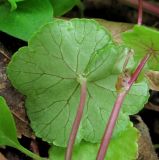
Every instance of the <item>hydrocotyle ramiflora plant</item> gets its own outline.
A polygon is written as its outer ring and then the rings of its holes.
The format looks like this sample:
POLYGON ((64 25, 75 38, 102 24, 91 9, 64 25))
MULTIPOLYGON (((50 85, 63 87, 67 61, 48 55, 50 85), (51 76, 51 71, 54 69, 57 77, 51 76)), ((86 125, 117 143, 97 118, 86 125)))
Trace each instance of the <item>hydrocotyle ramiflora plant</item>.
POLYGON ((154 70, 159 70, 159 44, 158 46, 159 38, 159 33, 157 30, 153 29, 143 26, 135 25, 132 31, 126 32, 122 34, 123 40, 126 45, 134 50, 135 54, 134 53, 135 62, 138 63, 146 54, 150 54, 150 60, 148 60, 147 64, 149 69, 154 70))
POLYGON ((51 3, 53 7, 54 12, 54 16, 61 16, 70 10, 76 5, 81 2, 79 1, 81 0, 50 0, 51 3))
POLYGON ((42 158, 28 150, 22 146, 19 142, 17 138, 17 135, 15 123, 12 115, 6 103, 6 102, 3 97, 0 96, 0 146, 9 146, 17 149, 24 153, 30 157, 36 160, 44 160, 46 159, 42 158))
POLYGON ((53 15, 53 9, 51 4, 49 0, 41 1, 43 0, 26 0, 20 1, 22 0, 2 0, 2 2, 0 2, 0 31, 4 32, 8 34, 23 40, 26 41, 32 37, 34 33, 35 32, 42 26, 47 23, 51 21, 52 21, 53 15), (8 1, 11 3, 9 5, 8 1))
MULTIPOLYGON (((22 0, 8 0, 9 4, 10 2, 11 7, 11 11, 13 11, 17 9, 17 2, 24 1, 22 0)), ((2 2, 4 2, 3 0, 2 2)))
MULTIPOLYGON (((108 146, 110 142, 117 119, 118 116, 125 98, 132 86, 139 77, 140 74, 143 70, 147 62, 149 62, 149 59, 154 58, 157 60, 158 51, 156 43, 157 45, 157 40, 159 36, 158 32, 148 28, 141 26, 142 22, 142 8, 143 2, 144 1, 140 0, 138 2, 138 25, 134 27, 133 31, 132 32, 128 32, 123 35, 123 41, 130 47, 132 47, 135 52, 135 56, 139 57, 140 61, 132 75, 129 74, 129 71, 125 70, 127 63, 129 60, 130 56, 128 56, 128 58, 125 62, 124 66, 123 67, 123 72, 126 72, 126 74, 122 74, 124 75, 118 77, 117 85, 115 85, 119 87, 116 89, 120 90, 115 102, 110 116, 107 124, 105 130, 96 159, 98 160, 102 160, 105 158, 108 148, 108 146), (137 40, 136 42, 133 40, 137 40)), ((157 66, 153 64, 150 68, 153 66, 153 68, 157 69, 158 67, 157 66)), ((148 80, 150 80, 148 75, 148 80)), ((146 73, 150 73, 150 70, 149 72, 146 73)))
POLYGON ((123 40, 127 46, 132 47, 135 52, 134 59, 139 63, 134 71, 131 76, 125 76, 121 77, 119 81, 117 83, 121 91, 118 95, 116 100, 108 122, 102 140, 99 151, 98 150, 97 160, 103 160, 107 151, 110 139, 111 139, 112 133, 120 110, 126 96, 132 86, 138 78, 140 74, 143 70, 146 64, 148 64, 148 66, 147 70, 150 69, 157 69, 158 71, 158 64, 157 66, 158 59, 158 55, 159 51, 157 43, 158 43, 159 33, 158 31, 154 30, 151 29, 140 25, 142 21, 141 16, 141 14, 139 14, 139 22, 138 20, 139 25, 136 25, 132 31, 127 32, 123 34, 123 40), (155 61, 152 60, 154 59, 155 61))
POLYGON ((28 41, 38 29, 47 23, 53 20, 53 16, 60 16, 67 12, 71 9, 73 8, 73 6, 80 3, 80 0, 44 0, 46 1, 38 0, 1 0, 0 3, 0 31, 1 31, 25 41, 28 41))
MULTIPOLYGON (((14 87, 26 96, 26 107, 28 116, 31 122, 31 125, 37 136, 53 145, 61 147, 66 147, 68 143, 66 158, 71 157, 73 144, 76 136, 76 145, 79 145, 79 146, 85 155, 85 151, 80 147, 80 144, 87 143, 82 141, 83 140, 92 143, 100 143, 104 130, 106 124, 110 115, 113 105, 118 93, 116 91, 115 85, 119 74, 123 73, 123 65, 124 65, 129 53, 129 49, 124 46, 116 45, 113 40, 109 32, 103 27, 93 20, 83 19, 73 19, 69 21, 57 20, 46 25, 29 41, 28 46, 20 49, 13 57, 7 69, 8 76, 14 87)), ((148 87, 145 81, 143 80, 133 85, 124 102, 118 118, 112 140, 112 149, 108 151, 112 159, 116 159, 116 155, 112 155, 111 153, 113 149, 120 155, 118 160, 124 160, 125 156, 123 156, 124 148, 120 150, 115 149, 116 143, 120 142, 120 135, 128 135, 127 130, 132 130, 134 134, 131 134, 130 140, 133 148, 126 145, 130 144, 126 141, 127 136, 123 136, 121 139, 123 145, 131 150, 124 154, 131 153, 128 157, 127 160, 135 159, 137 155, 137 138, 138 132, 130 125, 129 116, 138 112, 146 102, 148 97, 148 87)), ((131 70, 133 67, 134 62, 132 57, 125 68, 131 70)))

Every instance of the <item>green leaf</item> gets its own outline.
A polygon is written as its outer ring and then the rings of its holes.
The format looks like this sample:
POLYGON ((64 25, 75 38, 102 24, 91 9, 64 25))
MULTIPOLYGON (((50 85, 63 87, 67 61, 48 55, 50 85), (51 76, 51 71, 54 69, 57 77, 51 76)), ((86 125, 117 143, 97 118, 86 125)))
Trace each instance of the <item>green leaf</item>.
MULTIPOLYGON (((105 160, 135 160, 137 157, 138 148, 137 144, 138 136, 139 135, 137 130, 131 126, 129 125, 126 129, 126 130, 122 132, 116 137, 112 139, 111 140, 107 153, 105 160)), ((83 141, 83 142, 74 148, 72 160, 95 160, 98 150, 99 146, 98 144, 94 144, 88 143, 83 141)), ((53 145, 49 151, 49 159, 52 160, 63 160, 65 156, 65 149, 58 147, 54 146, 53 145)))
MULTIPOLYGON (((122 70, 121 68, 123 61, 126 57, 127 49, 121 49, 121 46, 116 46, 112 39, 112 38, 108 31, 94 20, 80 19, 74 19, 69 21, 57 20, 44 26, 29 42, 29 46, 22 48, 14 55, 12 60, 8 67, 7 71, 9 78, 14 86, 16 88, 22 93, 27 96, 26 105, 28 116, 31 121, 31 125, 37 136, 42 138, 48 142, 60 146, 65 147, 67 143, 71 128, 74 119, 80 96, 80 90, 79 77, 83 77, 87 79, 87 101, 82 119, 76 140, 77 144, 83 139, 87 141, 95 143, 100 141, 104 131, 105 125, 108 119, 116 97, 116 91, 115 86, 118 75, 122 70)), ((115 136, 125 129, 129 122, 129 115, 136 113, 142 108, 148 97, 148 88, 146 83, 144 81, 135 84, 124 102, 123 107, 118 120, 114 134, 115 136)), ((132 63, 127 66, 132 66, 132 63)))
POLYGON ((17 138, 16 128, 14 120, 12 115, 6 103, 6 102, 3 97, 0 96, 0 146, 9 146, 17 149, 34 159, 37 160, 44 160, 44 159, 24 148, 19 142, 17 138))
POLYGON ((3 97, 0 97, 0 144, 1 146, 6 145, 10 146, 15 147, 18 145, 19 145, 19 143, 17 139, 16 128, 13 117, 3 97))
POLYGON ((24 0, 8 0, 8 1, 11 5, 11 11, 18 9, 17 8, 17 2, 22 1, 24 0))
POLYGON ((77 3, 78 5, 79 0, 50 0, 52 4, 54 12, 54 16, 61 16, 65 13, 72 9, 77 3))
POLYGON ((12 11, 16 9, 17 9, 17 5, 15 0, 8 0, 8 1, 11 5, 11 11, 12 11))
MULTIPOLYGON (((18 2, 18 8, 15 10, 11 12, 9 3, 4 3, 0 4, 0 31, 5 32, 13 36, 21 39, 27 41, 31 38, 34 33, 35 32, 43 25, 50 21, 52 21, 53 11, 52 7, 49 1, 50 0, 41 1, 43 0, 24 0, 26 1, 18 2)), ((16 4, 15 1, 12 1, 12 3, 16 4)))
POLYGON ((138 63, 141 58, 143 58, 145 54, 150 53, 152 53, 152 55, 149 61, 148 62, 148 66, 150 69, 159 70, 159 56, 158 58, 159 50, 159 33, 157 30, 153 29, 143 26, 135 25, 132 31, 130 31, 123 33, 122 38, 125 44, 134 50, 135 54, 134 56, 138 63))

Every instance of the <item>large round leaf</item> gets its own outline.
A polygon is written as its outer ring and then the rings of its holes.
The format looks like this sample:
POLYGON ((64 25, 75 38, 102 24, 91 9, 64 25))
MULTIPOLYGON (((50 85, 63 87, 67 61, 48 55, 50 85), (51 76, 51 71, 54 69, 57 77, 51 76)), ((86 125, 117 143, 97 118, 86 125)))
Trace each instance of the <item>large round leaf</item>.
MULTIPOLYGON (((108 119, 116 97, 116 92, 115 85, 118 75, 121 71, 121 62, 124 63, 123 59, 125 59, 127 54, 126 49, 115 45, 108 31, 93 20, 81 19, 74 19, 70 21, 58 20, 48 24, 39 31, 29 43, 29 46, 21 49, 14 55, 12 60, 8 67, 8 75, 13 85, 21 92, 27 96, 26 105, 28 115, 31 121, 31 125, 37 136, 41 137, 45 140, 56 145, 65 147, 66 146, 79 101, 80 95, 80 82, 83 77, 87 80, 87 100, 82 121, 78 133, 76 140, 77 144, 83 139, 92 142, 99 142, 104 131, 105 125, 108 119)), ((136 113, 142 108, 147 98, 148 88, 144 81, 134 85, 124 104, 117 123, 114 136, 123 131, 129 122, 128 115, 136 113)))

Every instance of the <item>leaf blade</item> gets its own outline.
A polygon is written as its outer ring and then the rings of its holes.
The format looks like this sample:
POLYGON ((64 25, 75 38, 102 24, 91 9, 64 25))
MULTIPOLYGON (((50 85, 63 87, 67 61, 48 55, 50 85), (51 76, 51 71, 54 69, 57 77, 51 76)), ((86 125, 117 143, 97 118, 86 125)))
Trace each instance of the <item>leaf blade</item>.
POLYGON ((52 4, 54 11, 54 15, 57 16, 61 16, 65 13, 72 9, 74 5, 75 6, 78 2, 80 0, 64 0, 66 1, 60 0, 50 0, 52 4))
POLYGON ((0 137, 1 135, 0 141, 0 145, 6 145, 14 147, 18 145, 16 144, 20 144, 19 143, 17 139, 16 128, 13 117, 9 110, 7 105, 3 97, 0 97, 0 114, 1 112, 0 121, 0 137))
MULTIPOLYGON (((40 27, 50 21, 52 21, 53 11, 52 7, 49 1, 49 0, 44 1, 38 0, 37 1, 31 0, 24 0, 26 1, 22 1, 18 2, 18 7, 17 9, 11 12, 9 4, 5 3, 1 5, 0 6, 0 21, 3 23, 0 23, 0 30, 13 36, 21 39, 25 41, 28 41, 32 36, 40 27)), ((14 4, 16 4, 15 1, 14 4)), ((14 8, 15 9, 15 5, 14 8)))
MULTIPOLYGON (((74 19, 70 21, 56 20, 46 25, 29 41, 29 46, 21 49, 14 55, 12 60, 9 65, 7 71, 9 78, 14 86, 21 92, 27 96, 26 105, 28 115, 31 121, 32 127, 37 135, 45 140, 58 146, 66 147, 69 135, 75 114, 80 93, 78 77, 83 77, 87 79, 87 89, 88 93, 87 104, 85 107, 84 114, 77 136, 77 145, 83 139, 90 142, 95 143, 99 142, 102 136, 103 131, 113 106, 114 101, 116 97, 116 91, 115 86, 118 74, 122 71, 121 67, 124 62, 118 63, 119 60, 127 56, 126 52, 115 44, 114 43, 110 34, 101 26, 96 22, 92 20, 82 19, 74 19), (100 56, 97 55, 103 55, 104 61, 101 60, 100 56), (97 66, 93 66, 97 61, 97 66), (81 52, 78 52, 80 48, 81 52)), ((148 88, 144 82, 137 84, 143 89, 144 97, 139 93, 141 97, 141 101, 137 102, 137 96, 133 96, 133 92, 129 96, 124 108, 120 114, 114 136, 123 131, 129 121, 128 116, 126 115, 137 113, 141 108, 141 104, 145 103, 148 93, 147 94, 148 88), (135 108, 127 106, 132 105, 132 98, 136 100, 135 108)), ((133 65, 129 64, 130 69, 133 65)))
POLYGON ((139 62, 139 61, 145 54, 149 53, 153 54, 152 55, 149 61, 148 60, 148 65, 149 69, 159 70, 158 59, 159 49, 158 45, 159 41, 159 33, 157 30, 149 28, 145 26, 141 26, 135 25, 133 29, 133 30, 126 32, 122 34, 122 39, 127 46, 133 49, 135 53, 134 56, 136 61, 139 62))

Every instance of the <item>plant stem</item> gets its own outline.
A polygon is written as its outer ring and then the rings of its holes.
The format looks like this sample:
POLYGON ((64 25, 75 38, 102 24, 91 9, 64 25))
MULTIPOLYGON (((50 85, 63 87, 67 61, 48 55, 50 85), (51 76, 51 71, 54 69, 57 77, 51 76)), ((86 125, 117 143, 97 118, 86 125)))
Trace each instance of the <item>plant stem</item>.
MULTIPOLYGON (((144 11, 154 15, 158 17, 159 17, 159 5, 156 5, 152 3, 145 1, 143 1, 143 9, 144 11)), ((118 0, 119 2, 132 7, 137 8, 138 4, 138 0, 118 0)))
POLYGON ((19 145, 17 146, 16 147, 16 148, 25 154, 30 157, 34 160, 46 160, 46 159, 41 157, 38 155, 37 155, 23 147, 24 146, 19 145))
POLYGON ((129 89, 130 89, 130 88, 134 82, 135 82, 143 68, 151 56, 153 54, 148 54, 150 53, 146 54, 139 64, 134 73, 133 73, 131 78, 129 82, 128 81, 129 87, 128 85, 129 89))
POLYGON ((102 139, 96 160, 104 160, 104 158, 105 158, 109 143, 111 139, 112 135, 117 119, 123 102, 125 97, 129 91, 133 83, 135 82, 139 75, 149 58, 150 58, 151 54, 146 54, 146 55, 140 62, 136 69, 132 75, 132 76, 126 87, 126 89, 122 92, 118 94, 117 98, 113 107, 113 109, 110 116, 105 130, 104 135, 102 139))
POLYGON ((83 2, 80 0, 78 0, 77 5, 79 9, 80 14, 80 18, 84 18, 84 11, 85 9, 84 2, 83 2))
POLYGON ((123 102, 124 98, 126 94, 126 90, 125 92, 120 93, 117 98, 112 111, 110 117, 108 121, 107 126, 105 130, 101 145, 100 146, 97 157, 97 160, 104 160, 105 154, 106 156, 106 151, 107 151, 110 140, 112 136, 113 130, 115 126, 116 121, 119 114, 120 109, 123 102))
POLYGON ((142 2, 143 4, 142 0, 138 0, 138 25, 142 25, 142 13, 143 15, 142 6, 143 8, 142 2))
POLYGON ((81 90, 80 101, 76 115, 75 119, 73 123, 72 129, 70 134, 69 141, 67 147, 66 155, 65 156, 65 160, 71 160, 72 156, 73 146, 75 142, 75 137, 76 139, 77 132, 79 128, 80 123, 82 116, 83 112, 86 99, 87 88, 86 87, 86 81, 84 80, 81 85, 81 90))

